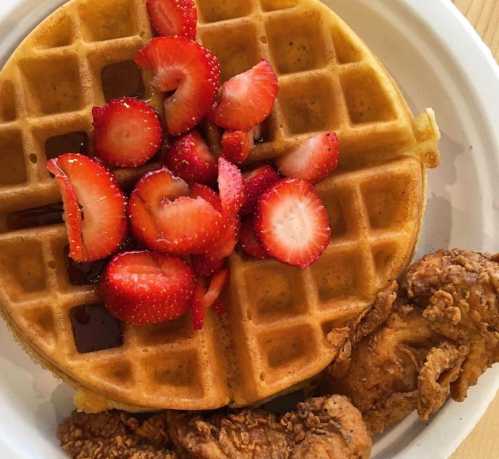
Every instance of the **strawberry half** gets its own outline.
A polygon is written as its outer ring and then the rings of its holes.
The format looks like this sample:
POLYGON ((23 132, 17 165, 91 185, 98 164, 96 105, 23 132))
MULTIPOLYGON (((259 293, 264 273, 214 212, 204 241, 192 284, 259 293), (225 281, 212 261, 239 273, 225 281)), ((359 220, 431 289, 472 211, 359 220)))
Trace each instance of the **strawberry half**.
POLYGON ((147 0, 147 7, 151 23, 154 29, 159 35, 166 36, 173 36, 177 35, 193 40, 196 38, 197 22, 197 10, 193 0, 147 0))
POLYGON ((190 267, 182 259, 147 251, 121 253, 109 263, 102 281, 101 288, 106 307, 114 316, 127 323, 138 326, 155 324, 175 319, 186 313, 191 304, 195 286, 194 276, 190 267))
POLYGON ((182 180, 174 176, 166 168, 146 175, 139 182, 131 195, 129 209, 132 230, 136 238, 149 248, 161 252, 183 255, 194 253, 200 253, 213 243, 219 235, 224 226, 222 215, 207 201, 200 197, 193 198, 186 196, 189 192, 187 184, 182 180))
POLYGON ((94 107, 92 112, 94 123, 94 142, 96 155, 110 165, 120 167, 137 167, 144 164, 155 155, 161 146, 163 138, 161 124, 158 116, 154 110, 144 102, 128 97, 111 101, 103 107, 94 107))
POLYGON ((308 267, 318 259, 331 241, 331 230, 327 210, 313 187, 310 183, 300 179, 285 179, 275 185, 265 193, 260 199, 256 216, 256 229, 257 235, 265 250, 272 256, 285 263, 302 268, 308 267))
POLYGON ((199 330, 203 328, 205 315, 207 310, 213 307, 219 315, 223 310, 219 303, 219 298, 229 278, 229 274, 228 270, 221 270, 211 278, 209 286, 207 290, 199 283, 197 285, 193 300, 192 307, 193 327, 195 330, 199 330))
POLYGON ((227 160, 237 165, 242 164, 249 156, 254 146, 253 131, 226 131, 223 135, 221 143, 222 147, 222 156, 227 160))
POLYGON ((209 150, 208 147, 198 132, 192 132, 174 141, 168 153, 165 161, 168 168, 175 174, 190 183, 202 183, 207 184, 216 182, 218 170, 218 164, 216 159, 209 150))
POLYGON ((237 130, 248 131, 266 119, 271 113, 278 91, 278 79, 269 61, 263 60, 251 69, 234 77, 223 84, 219 103, 210 114, 210 118, 219 126, 229 130, 237 130))
POLYGON ((220 85, 220 66, 217 58, 209 51, 194 41, 179 37, 158 37, 152 39, 136 56, 135 61, 140 67, 152 71, 153 75, 152 85, 161 92, 176 92, 165 99, 164 106, 167 129, 170 134, 177 135, 187 132, 200 122, 203 117, 211 110, 220 85))
POLYGON ((239 213, 244 201, 244 184, 242 175, 240 169, 223 158, 219 158, 219 164, 218 181, 220 197, 223 209, 227 216, 235 216, 239 213))
POLYGON ((124 239, 127 227, 126 216, 126 200, 113 174, 106 169, 101 163, 82 155, 69 153, 47 161, 47 170, 55 176, 62 195, 71 258, 78 262, 90 262, 105 258, 115 252, 124 239))
POLYGON ((276 160, 277 165, 279 170, 284 176, 303 179, 313 183, 317 183, 328 176, 337 168, 339 160, 339 142, 335 132, 328 132, 316 135, 307 140, 302 144, 285 156, 276 160))
POLYGON ((242 249, 244 253, 252 257, 259 259, 264 259, 269 258, 267 253, 265 249, 258 238, 256 234, 254 219, 251 217, 242 222, 241 227, 239 239, 240 248, 242 249))
POLYGON ((254 212, 257 202, 261 195, 280 180, 279 174, 269 165, 264 165, 248 173, 244 174, 243 178, 244 180, 244 190, 245 198, 241 212, 242 215, 252 214, 254 212))

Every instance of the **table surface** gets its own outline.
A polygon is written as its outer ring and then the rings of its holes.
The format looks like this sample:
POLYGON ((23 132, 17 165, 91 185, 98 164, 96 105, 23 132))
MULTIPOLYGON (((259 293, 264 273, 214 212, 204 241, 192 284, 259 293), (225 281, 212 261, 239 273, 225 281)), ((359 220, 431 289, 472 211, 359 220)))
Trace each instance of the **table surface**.
MULTIPOLYGON (((451 458, 452 459, 497 459, 499 452, 499 394, 480 422, 451 458)), ((470 21, 485 41, 492 51, 497 61, 499 62, 499 0, 453 0, 456 5, 470 21)))

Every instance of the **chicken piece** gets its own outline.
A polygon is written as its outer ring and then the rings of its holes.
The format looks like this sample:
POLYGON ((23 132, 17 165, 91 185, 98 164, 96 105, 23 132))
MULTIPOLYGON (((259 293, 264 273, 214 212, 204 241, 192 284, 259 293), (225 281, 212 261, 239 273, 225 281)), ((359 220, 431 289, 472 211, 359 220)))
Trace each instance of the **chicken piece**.
POLYGON ((469 346, 469 354, 463 365, 461 374, 456 382, 452 384, 452 395, 455 400, 462 401, 466 397, 468 388, 476 383, 480 375, 490 366, 499 360, 499 263, 496 257, 490 257, 475 252, 456 250, 447 252, 439 251, 425 257, 409 270, 402 285, 409 300, 420 306, 423 316, 435 333, 445 337, 453 342, 469 346))
POLYGON ((365 459, 369 458, 372 444, 370 437, 360 414, 344 396, 332 396, 328 398, 313 398, 299 404, 296 410, 285 414, 279 418, 262 410, 244 410, 234 414, 217 414, 206 417, 172 412, 168 414, 169 432, 172 439, 182 457, 194 457, 202 459, 227 459, 231 458, 252 459, 262 458, 277 459, 302 459, 306 458, 365 459))
POLYGON ((250 458, 267 457, 271 459, 283 459, 289 457, 289 448, 286 434, 273 415, 262 410, 245 410, 237 413, 224 415, 219 413, 209 416, 195 415, 185 412, 168 412, 169 433, 178 451, 185 457, 195 457, 201 459, 223 459, 235 457, 243 459, 250 458))
POLYGON ((345 397, 335 395, 328 398, 312 398, 298 405, 298 409, 283 416, 280 422, 286 429, 287 433, 291 436, 293 448, 290 459, 321 458, 327 459, 331 458, 340 459, 344 458, 369 459, 371 450, 372 441, 359 411, 353 407, 349 400, 345 397))
POLYGON ((72 459, 176 459, 180 458, 219 459, 261 459, 303 459, 308 458, 369 459, 372 443, 369 434, 359 411, 343 396, 332 396, 325 398, 313 398, 298 404, 297 409, 279 417, 264 410, 248 409, 230 414, 219 411, 212 414, 197 414, 185 412, 166 412, 149 417, 144 421, 133 415, 117 411, 95 414, 75 413, 59 426, 59 439, 64 449, 72 459))
POLYGON ((395 424, 416 409, 425 422, 441 408, 450 395, 456 400, 463 400, 469 388, 488 367, 499 360, 499 264, 496 258, 473 252, 455 250, 435 252, 412 266, 401 280, 401 286, 397 291, 392 283, 379 294, 374 306, 360 321, 352 326, 350 337, 339 354, 339 358, 328 370, 326 378, 329 390, 347 395, 362 413, 370 431, 378 433, 395 424))
POLYGON ((69 456, 74 459, 106 459, 110 458, 131 459, 178 459, 177 455, 168 448, 168 437, 166 431, 166 417, 162 415, 153 416, 142 422, 136 417, 127 413, 114 411, 95 414, 75 413, 59 426, 58 435, 62 447, 69 456))

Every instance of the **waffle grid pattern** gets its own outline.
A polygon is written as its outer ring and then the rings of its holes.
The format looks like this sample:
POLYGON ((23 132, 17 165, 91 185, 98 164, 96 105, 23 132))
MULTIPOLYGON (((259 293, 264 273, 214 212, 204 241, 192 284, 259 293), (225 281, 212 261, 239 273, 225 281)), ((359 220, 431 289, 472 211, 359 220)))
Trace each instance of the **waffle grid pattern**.
MULTIPOLYGON (((45 170, 46 158, 59 150, 91 146, 91 108, 119 95, 139 95, 159 107, 159 97, 147 92, 147 75, 138 78, 130 58, 152 36, 143 0, 77 0, 57 11, 23 43, 0 76, 0 294, 5 318, 45 364, 78 387, 130 407, 147 408, 210 409, 232 402, 241 406, 275 395, 317 374, 333 357, 326 335, 363 311, 380 285, 398 273, 410 259, 420 224, 424 194, 424 167, 421 159, 436 154, 437 133, 429 115, 414 121, 398 91, 371 54, 343 23, 317 2, 306 0, 197 0, 200 13, 199 39, 221 59, 224 80, 250 67, 263 57, 270 60, 279 74, 281 92, 273 114, 264 127, 264 143, 255 148, 254 161, 277 156, 316 131, 336 129, 343 145, 343 171, 317 186, 328 207, 335 234, 335 240, 318 263, 304 272, 269 261, 255 262, 236 255, 231 260, 232 275, 231 302, 228 323, 222 323, 210 314, 203 332, 193 333, 189 316, 164 325, 142 328, 125 327, 122 347, 85 354, 76 351, 69 311, 79 305, 99 303, 95 287, 74 285, 69 281, 64 250, 67 243, 64 225, 18 228, 9 225, 11 212, 60 202, 57 187, 45 170), (51 141, 55 151, 44 152, 51 141)), ((116 171, 122 182, 137 175, 137 171, 116 171)))

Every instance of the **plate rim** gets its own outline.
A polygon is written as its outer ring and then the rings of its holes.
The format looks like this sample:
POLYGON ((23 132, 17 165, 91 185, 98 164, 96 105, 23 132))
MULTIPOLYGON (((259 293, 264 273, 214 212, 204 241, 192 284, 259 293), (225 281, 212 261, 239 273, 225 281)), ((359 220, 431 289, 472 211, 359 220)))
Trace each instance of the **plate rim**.
MULTIPOLYGON (((477 79, 471 82, 468 78, 473 95, 480 103, 477 107, 487 122, 487 129, 494 147, 492 157, 495 167, 490 172, 489 177, 499 170, 499 129, 494 129, 494 120, 499 120, 499 104, 490 104, 491 96, 499 93, 499 67, 490 50, 470 23, 461 13, 453 2, 448 0, 434 0, 430 2, 422 2, 418 0, 397 0, 398 4, 410 11, 410 14, 429 27, 437 39, 452 56, 455 64, 466 74, 465 61, 458 58, 467 52, 466 63, 481 70, 474 75, 477 79), (450 27, 459 35, 442 32, 450 27)), ((0 67, 4 63, 14 45, 18 45, 20 36, 24 37, 39 21, 45 17, 56 7, 64 3, 64 0, 41 0, 33 10, 32 4, 29 10, 30 14, 23 18, 28 2, 28 0, 3 0, 0 5, 0 25, 9 19, 18 19, 7 34, 7 38, 0 47, 0 67)), ((446 444, 438 449, 440 453, 449 457, 476 426, 499 390, 499 378, 496 378, 495 383, 487 388, 483 383, 480 388, 480 397, 473 413, 467 413, 467 422, 462 424, 457 436, 446 439, 446 444)), ((419 458, 425 452, 422 439, 428 429, 424 429, 417 437, 398 453, 397 457, 406 459, 419 458)), ((16 459, 32 459, 20 454, 10 440, 0 430, 0 456, 16 459)), ((387 3, 391 0, 381 0, 387 3)))

